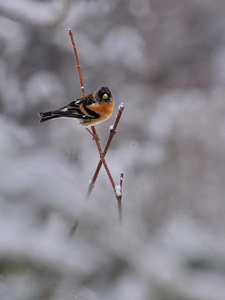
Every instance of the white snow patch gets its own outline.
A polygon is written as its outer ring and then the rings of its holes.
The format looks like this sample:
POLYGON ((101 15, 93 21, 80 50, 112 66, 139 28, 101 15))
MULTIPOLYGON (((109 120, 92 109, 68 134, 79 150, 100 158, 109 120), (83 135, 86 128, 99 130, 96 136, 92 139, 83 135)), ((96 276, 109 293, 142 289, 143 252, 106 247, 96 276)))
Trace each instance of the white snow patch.
POLYGON ((115 186, 116 194, 116 196, 121 196, 121 188, 119 184, 115 186))
POLYGON ((121 109, 124 109, 124 103, 121 103, 118 107, 119 111, 121 109))

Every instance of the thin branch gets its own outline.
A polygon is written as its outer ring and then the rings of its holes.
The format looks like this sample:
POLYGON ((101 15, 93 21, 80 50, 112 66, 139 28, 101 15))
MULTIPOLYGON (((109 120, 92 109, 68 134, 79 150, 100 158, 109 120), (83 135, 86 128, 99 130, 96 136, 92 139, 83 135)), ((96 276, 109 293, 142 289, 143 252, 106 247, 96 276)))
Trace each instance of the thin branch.
POLYGON ((77 219, 74 223, 74 224, 71 228, 69 234, 69 238, 72 238, 74 234, 75 233, 77 228, 79 224, 79 222, 77 219))
MULTIPOLYGON (((105 168, 106 172, 108 176, 114 191, 115 191, 115 183, 112 177, 111 173, 105 160, 104 155, 101 148, 99 140, 99 138, 96 138, 95 140, 100 156, 100 158, 105 168)), ((94 126, 92 126, 92 131, 94 136, 98 137, 96 130, 94 126)))
MULTIPOLYGON (((73 33, 71 29, 69 27, 68 31, 71 39, 72 47, 73 45, 74 54, 75 58, 76 66, 77 69, 80 82, 81 92, 82 92, 82 96, 85 97, 85 90, 84 85, 83 78, 81 70, 81 66, 79 62, 79 59, 73 36, 73 33)), ((98 133, 92 133, 88 128, 84 128, 94 137, 92 138, 100 140, 97 134, 98 133)), ((92 126, 92 132, 94 127, 95 126, 92 126)), ((96 144, 98 148, 99 148, 97 144, 96 144)), ((100 147, 101 149, 101 146, 100 147)))
POLYGON ((81 66, 80 65, 77 51, 74 40, 73 35, 73 33, 71 29, 69 28, 68 30, 71 40, 74 52, 76 64, 76 67, 77 69, 80 82, 81 89, 82 93, 82 96, 85 97, 85 90, 84 85, 83 78, 81 70, 81 66))
MULTIPOLYGON (((114 122, 113 126, 111 126, 110 130, 110 134, 107 141, 103 151, 104 158, 106 155, 110 145, 113 138, 116 133, 116 130, 122 114, 124 109, 124 105, 122 104, 120 104, 118 113, 117 114, 116 118, 114 122)), ((98 165, 91 181, 89 185, 88 191, 86 197, 86 199, 87 201, 93 189, 97 178, 102 165, 102 159, 100 159, 98 165)))

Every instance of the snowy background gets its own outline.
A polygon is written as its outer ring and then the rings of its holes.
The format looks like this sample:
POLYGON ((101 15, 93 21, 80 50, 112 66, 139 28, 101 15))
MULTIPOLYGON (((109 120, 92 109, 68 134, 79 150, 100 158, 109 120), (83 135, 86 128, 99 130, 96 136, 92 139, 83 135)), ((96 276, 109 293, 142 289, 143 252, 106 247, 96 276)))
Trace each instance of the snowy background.
POLYGON ((62 300, 150 300, 225 300, 225 72, 225 0, 219 0, 89 0, 46 1, 36 0, 0 0, 0 168, 0 300, 42 300, 47 299, 62 300), (68 31, 69 27, 73 30, 84 78, 86 93, 92 92, 101 86, 110 86, 116 100, 116 105, 112 118, 96 126, 104 146, 119 103, 124 102, 125 109, 106 160, 118 185, 120 172, 124 171, 123 209, 124 221, 121 227, 118 222, 117 205, 113 191, 103 167, 88 203, 84 201, 89 182, 95 170, 99 157, 95 144, 88 133, 74 120, 61 120, 39 124, 38 112, 58 108, 79 97, 81 93, 68 31), (72 240, 67 237, 75 219, 81 221, 72 240))

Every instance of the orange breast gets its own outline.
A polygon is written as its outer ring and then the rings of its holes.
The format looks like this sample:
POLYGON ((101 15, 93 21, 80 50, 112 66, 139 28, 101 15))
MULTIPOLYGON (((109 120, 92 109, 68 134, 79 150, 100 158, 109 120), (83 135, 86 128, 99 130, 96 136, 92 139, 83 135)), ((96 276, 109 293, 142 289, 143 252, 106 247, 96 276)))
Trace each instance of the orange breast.
POLYGON ((104 102, 100 103, 102 104, 92 104, 89 106, 87 107, 89 108, 96 112, 97 113, 102 117, 106 117, 106 118, 110 116, 112 114, 115 102, 110 103, 104 102))

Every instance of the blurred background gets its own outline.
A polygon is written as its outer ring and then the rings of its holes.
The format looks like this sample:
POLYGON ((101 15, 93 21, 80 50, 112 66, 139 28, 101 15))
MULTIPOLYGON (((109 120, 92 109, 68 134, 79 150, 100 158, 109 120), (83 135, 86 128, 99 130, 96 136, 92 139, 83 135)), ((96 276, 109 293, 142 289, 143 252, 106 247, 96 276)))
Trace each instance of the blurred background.
POLYGON ((113 0, 28 0, 0 0, 0 163, 1 167, 0 198, 0 300, 34 300, 38 299, 71 300, 127 299, 134 300, 225 300, 225 294, 225 109, 225 0, 113 0), (103 146, 120 105, 123 101, 125 107, 121 120, 107 156, 107 160, 116 184, 119 182, 120 171, 124 171, 123 198, 123 226, 118 223, 117 203, 111 186, 103 168, 100 173, 89 201, 84 201, 87 190, 99 159, 95 144, 90 135, 75 121, 65 119, 39 124, 38 112, 59 108, 80 97, 81 93, 68 28, 73 30, 83 74, 86 93, 94 92, 99 86, 109 86, 117 100, 112 118, 96 126, 103 146), (81 221, 72 240, 68 239, 69 230, 76 219, 81 221))

